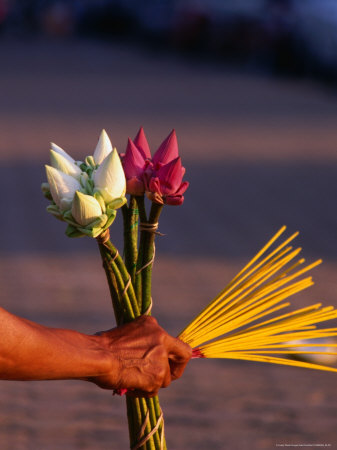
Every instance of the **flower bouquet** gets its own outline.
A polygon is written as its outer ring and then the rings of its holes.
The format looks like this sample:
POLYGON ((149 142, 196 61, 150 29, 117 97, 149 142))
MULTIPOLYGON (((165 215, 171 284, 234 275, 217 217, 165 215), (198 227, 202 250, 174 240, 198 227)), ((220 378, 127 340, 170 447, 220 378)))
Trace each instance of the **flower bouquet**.
MULTIPOLYGON (((152 304, 151 290, 152 268, 155 256, 155 239, 158 234, 158 221, 164 205, 182 205, 188 184, 183 178, 185 172, 179 156, 176 134, 173 130, 152 156, 142 127, 133 141, 129 139, 125 153, 119 156, 103 129, 93 155, 85 157, 83 161, 76 161, 59 146, 51 143, 50 164, 46 166, 47 183, 43 183, 42 192, 51 201, 46 210, 60 220, 67 223, 66 234, 70 237, 88 236, 96 239, 102 259, 109 287, 117 325, 130 321, 143 314, 151 314, 152 304), (114 222, 118 209, 122 210, 124 227, 123 258, 110 239, 109 228, 114 222), (146 200, 150 201, 150 208, 146 208, 146 200)), ((224 358, 250 360, 337 372, 336 368, 308 359, 310 355, 337 355, 333 343, 328 352, 320 339, 337 336, 337 328, 317 328, 317 324, 337 317, 337 311, 332 307, 323 307, 320 303, 278 315, 279 311, 290 306, 288 298, 313 284, 311 277, 303 276, 322 261, 317 261, 306 266, 303 259, 296 259, 302 249, 295 249, 290 245, 297 233, 280 242, 280 237, 286 231, 283 226, 211 303, 177 336, 193 348, 193 358, 224 358), (312 339, 320 342, 312 348, 312 339)), ((166 449, 163 415, 158 397, 145 398, 126 396, 127 411, 131 449, 166 449)), ((115 392, 123 395, 122 389, 115 392)))

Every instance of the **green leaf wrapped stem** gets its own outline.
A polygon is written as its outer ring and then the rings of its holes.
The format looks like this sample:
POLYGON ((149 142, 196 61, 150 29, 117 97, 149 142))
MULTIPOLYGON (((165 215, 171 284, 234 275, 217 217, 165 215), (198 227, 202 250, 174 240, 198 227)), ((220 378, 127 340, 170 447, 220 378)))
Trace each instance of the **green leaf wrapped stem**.
MULTIPOLYGON (((117 250, 109 240, 103 243, 98 241, 99 247, 103 261, 103 264, 107 277, 117 322, 119 324, 132 320, 141 314, 132 284, 129 282, 130 276, 122 259, 119 255, 117 250), (128 287, 125 291, 126 285, 128 287)), ((145 427, 143 437, 149 435, 156 426, 161 413, 158 397, 148 399, 127 397, 127 411, 128 417, 131 448, 136 445, 139 440, 138 434, 149 410, 149 419, 145 427)), ((165 441, 163 438, 163 448, 161 445, 161 434, 163 431, 163 426, 161 423, 157 430, 140 448, 143 450, 155 450, 166 449, 165 441)))

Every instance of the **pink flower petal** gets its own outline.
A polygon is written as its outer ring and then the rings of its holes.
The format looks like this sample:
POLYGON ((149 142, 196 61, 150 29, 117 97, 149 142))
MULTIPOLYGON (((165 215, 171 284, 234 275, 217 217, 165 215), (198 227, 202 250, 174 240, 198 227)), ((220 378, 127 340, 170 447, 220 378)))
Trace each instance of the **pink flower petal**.
POLYGON ((164 203, 168 205, 177 206, 181 205, 183 203, 184 199, 185 198, 181 195, 169 195, 164 197, 164 203))
POLYGON ((143 181, 136 177, 132 177, 126 181, 126 190, 127 194, 129 194, 137 196, 143 195, 145 191, 145 189, 143 181))
POLYGON ((181 164, 181 158, 179 157, 163 166, 158 170, 157 175, 160 181, 162 192, 165 195, 174 194, 179 188, 181 184, 185 171, 181 164))
POLYGON ((132 139, 128 139, 128 143, 127 146, 126 151, 123 157, 123 161, 122 161, 126 179, 130 179, 133 177, 140 177, 144 171, 145 165, 145 160, 141 152, 131 140, 132 139))
POLYGON ((178 157, 178 145, 175 130, 173 130, 169 135, 162 143, 155 153, 152 160, 155 167, 158 163, 165 164, 170 162, 178 157))
POLYGON ((133 142, 141 152, 145 160, 146 159, 151 159, 151 154, 150 150, 145 134, 143 127, 141 127, 136 136, 133 142))
POLYGON ((157 193, 160 195, 162 195, 161 188, 161 184, 159 178, 155 177, 156 178, 151 178, 149 184, 149 188, 148 190, 153 193, 157 193))
MULTIPOLYGON (((171 205, 181 205, 184 200, 183 194, 189 186, 189 182, 181 182, 185 173, 185 168, 182 166, 181 159, 178 155, 178 148, 176 135, 174 129, 161 145, 155 154, 152 160, 146 159, 141 178, 143 182, 146 194, 151 201, 161 204, 165 203, 171 205)), ((130 183, 130 189, 139 190, 139 183, 141 177, 137 176, 138 181, 134 180, 134 185, 130 183)), ((139 142, 145 137, 142 127, 137 136, 137 142, 139 142)))
POLYGON ((179 188, 176 192, 175 194, 177 195, 181 195, 186 191, 189 186, 189 182, 186 181, 182 183, 179 188))

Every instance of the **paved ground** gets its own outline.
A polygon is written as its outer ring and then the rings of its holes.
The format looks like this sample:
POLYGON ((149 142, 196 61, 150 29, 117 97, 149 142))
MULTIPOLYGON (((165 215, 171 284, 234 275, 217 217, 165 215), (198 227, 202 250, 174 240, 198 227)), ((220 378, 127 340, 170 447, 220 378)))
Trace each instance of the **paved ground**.
MULTIPOLYGON (((1 304, 13 312, 48 325, 69 327, 90 333, 114 325, 107 290, 94 242, 88 240, 68 240, 63 233, 63 226, 45 213, 45 203, 39 192, 50 139, 80 157, 92 152, 101 128, 105 127, 119 150, 123 151, 127 135, 135 135, 139 126, 144 124, 153 150, 174 126, 177 130, 181 151, 191 184, 183 207, 165 209, 160 228, 166 235, 157 244, 158 256, 154 277, 154 314, 172 334, 176 334, 223 286, 276 229, 285 223, 292 230, 301 229, 300 242, 308 259, 323 257, 324 265, 315 271, 316 285, 296 300, 301 306, 319 300, 336 305, 337 231, 336 195, 337 191, 337 112, 336 93, 309 82, 270 79, 263 75, 249 75, 145 51, 136 47, 80 42, 0 42, 0 163, 1 173, 0 270, 1 304)), ((336 375, 254 364, 216 361, 192 361, 183 378, 161 394, 166 420, 167 438, 170 450, 201 449, 273 449, 278 444, 328 444, 337 448, 336 416, 337 410, 336 375)), ((124 401, 81 382, 0 382, 0 448, 6 450, 127 449, 124 401)), ((120 244, 119 223, 114 227, 116 244, 120 244)))

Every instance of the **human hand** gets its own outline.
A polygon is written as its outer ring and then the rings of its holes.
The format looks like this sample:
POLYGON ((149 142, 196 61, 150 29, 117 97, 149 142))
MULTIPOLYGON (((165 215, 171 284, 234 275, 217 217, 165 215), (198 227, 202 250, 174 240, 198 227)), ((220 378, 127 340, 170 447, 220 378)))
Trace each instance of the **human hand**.
POLYGON ((102 388, 120 390, 127 389, 129 395, 133 396, 150 397, 156 395, 159 389, 167 386, 174 380, 181 376, 192 354, 191 347, 179 340, 171 336, 161 328, 153 317, 142 316, 124 325, 105 332, 100 332, 97 337, 106 351, 106 357, 111 360, 111 369, 108 373, 89 379, 102 388))

